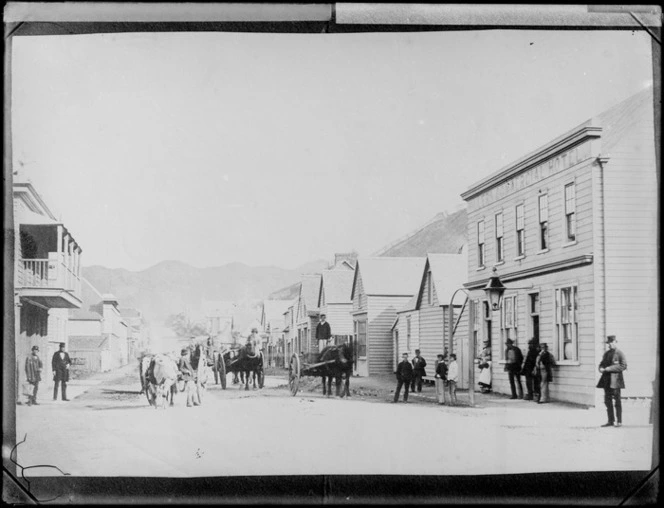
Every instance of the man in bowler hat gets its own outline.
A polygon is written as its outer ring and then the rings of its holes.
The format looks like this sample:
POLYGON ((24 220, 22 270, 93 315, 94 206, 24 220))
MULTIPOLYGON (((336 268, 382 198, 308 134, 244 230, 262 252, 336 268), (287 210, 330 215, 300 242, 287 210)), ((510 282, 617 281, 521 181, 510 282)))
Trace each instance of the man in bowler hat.
POLYGON ((25 366, 26 378, 28 383, 33 386, 33 393, 28 398, 27 405, 40 405, 37 401, 38 386, 41 379, 41 374, 43 367, 43 363, 39 356, 39 347, 36 345, 32 347, 31 355, 26 358, 25 366))
POLYGON ((67 352, 65 352, 65 343, 59 343, 59 351, 55 352, 52 358, 52 367, 54 379, 54 383, 53 400, 57 400, 58 384, 59 382, 61 385, 61 394, 63 402, 69 400, 66 395, 66 387, 69 380, 69 368, 71 361, 67 352))
POLYGON ((617 347, 617 338, 613 335, 609 335, 607 338, 608 349, 604 354, 598 369, 602 375, 596 387, 604 389, 604 401, 607 411, 608 421, 601 427, 620 427, 622 423, 621 389, 625 388, 623 375, 623 371, 627 369, 627 364, 625 355, 617 347), (614 412, 614 402, 615 404, 615 415, 614 412))

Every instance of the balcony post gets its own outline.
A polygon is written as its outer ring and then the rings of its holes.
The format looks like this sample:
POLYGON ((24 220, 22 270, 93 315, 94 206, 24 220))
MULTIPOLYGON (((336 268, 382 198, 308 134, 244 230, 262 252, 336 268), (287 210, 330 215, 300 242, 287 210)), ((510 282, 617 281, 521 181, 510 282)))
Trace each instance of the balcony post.
POLYGON ((63 238, 63 229, 62 225, 57 225, 57 248, 58 260, 60 257, 60 253, 62 252, 63 238))

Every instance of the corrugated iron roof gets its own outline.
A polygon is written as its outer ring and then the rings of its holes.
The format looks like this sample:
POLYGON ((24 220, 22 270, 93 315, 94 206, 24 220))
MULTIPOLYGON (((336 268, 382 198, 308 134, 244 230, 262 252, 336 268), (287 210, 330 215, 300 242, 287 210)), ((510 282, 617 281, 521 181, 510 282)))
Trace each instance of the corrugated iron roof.
POLYGON ((427 258, 428 259, 434 285, 438 299, 440 305, 449 305, 449 301, 456 290, 461 287, 466 280, 468 267, 466 254, 429 254, 427 258))
POLYGON ((647 120, 654 125, 654 119, 653 88, 649 87, 632 96, 598 115, 593 119, 602 128, 601 141, 601 156, 610 157, 612 151, 617 145, 619 141, 625 137, 625 133, 634 129, 636 125, 645 120, 647 120))
POLYGON ((322 272, 322 287, 321 291, 324 291, 326 304, 337 304, 352 303, 351 294, 354 276, 354 270, 338 269, 326 270, 322 272))
POLYGON ((415 293, 408 301, 404 306, 397 310, 397 314, 413 311, 417 309, 417 305, 419 293, 415 293))
POLYGON ((321 274, 302 274, 302 285, 300 294, 304 301, 308 313, 309 312, 314 312, 318 310, 318 304, 321 280, 321 274))
POLYGON ((361 276, 364 290, 367 295, 396 296, 412 296, 418 292, 426 259, 418 257, 367 257, 358 259, 356 267, 356 277, 353 286, 358 276, 361 276))
POLYGON ((69 312, 69 320, 81 320, 100 321, 103 319, 102 315, 96 312, 89 310, 81 308, 82 309, 71 309, 69 312))

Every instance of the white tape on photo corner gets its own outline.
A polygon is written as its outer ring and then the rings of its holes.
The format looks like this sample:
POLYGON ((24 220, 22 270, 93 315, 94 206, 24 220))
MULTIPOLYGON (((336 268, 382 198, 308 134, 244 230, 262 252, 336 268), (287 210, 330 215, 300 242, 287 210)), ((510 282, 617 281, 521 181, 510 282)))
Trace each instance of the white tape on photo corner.
MULTIPOLYGON (((471 26, 567 27, 571 26, 592 27, 640 27, 628 10, 613 10, 601 12, 594 8, 591 13, 587 5, 473 5, 451 4, 444 5, 432 4, 379 4, 357 3, 337 3, 335 7, 335 20, 337 24, 418 25, 442 25, 471 26)), ((639 8, 637 16, 645 26, 661 26, 661 9, 657 6, 653 6, 648 9, 639 8)))

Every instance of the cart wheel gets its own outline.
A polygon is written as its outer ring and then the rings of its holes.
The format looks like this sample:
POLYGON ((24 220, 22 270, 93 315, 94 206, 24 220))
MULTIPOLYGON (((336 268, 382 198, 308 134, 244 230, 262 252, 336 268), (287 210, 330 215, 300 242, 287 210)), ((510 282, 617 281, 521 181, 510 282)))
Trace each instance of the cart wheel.
POLYGON ((222 389, 225 390, 227 386, 227 375, 225 361, 222 355, 222 357, 218 365, 218 375, 220 376, 221 384, 222 389))
POLYGON ((290 361, 289 368, 289 388, 293 397, 297 394, 299 387, 301 371, 300 366, 300 362, 299 357, 295 354, 293 354, 290 361))

